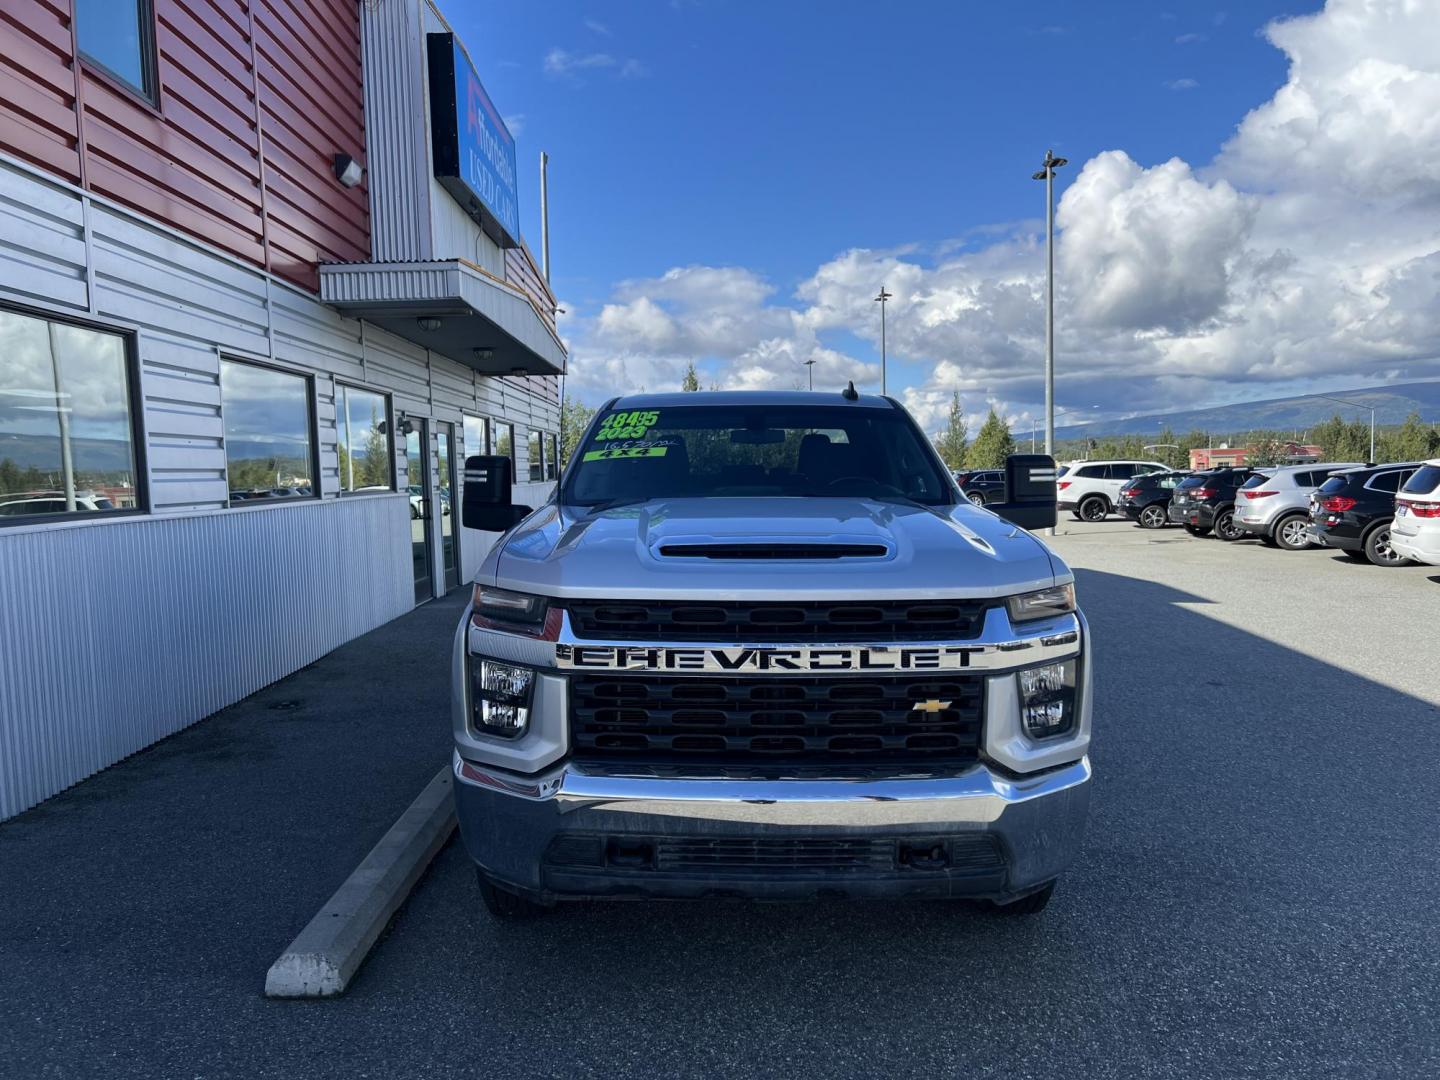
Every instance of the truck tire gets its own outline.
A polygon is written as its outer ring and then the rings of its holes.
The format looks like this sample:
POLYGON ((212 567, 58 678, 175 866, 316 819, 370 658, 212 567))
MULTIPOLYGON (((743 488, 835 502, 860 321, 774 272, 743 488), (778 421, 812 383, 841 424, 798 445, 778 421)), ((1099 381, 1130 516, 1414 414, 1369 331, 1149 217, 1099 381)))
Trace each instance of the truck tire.
POLYGON ((1283 516, 1274 526, 1272 536, 1275 546, 1288 551, 1302 550, 1311 546, 1304 533, 1306 527, 1307 515, 1300 513, 1283 516))
POLYGON ((482 900, 490 915, 501 920, 512 920, 534 918, 547 910, 541 905, 524 897, 500 888, 486 878, 483 872, 477 867, 476 871, 477 881, 482 900))
POLYGON ((1082 520, 1090 522, 1104 521, 1110 510, 1108 502, 1103 496, 1093 495, 1087 497, 1080 502, 1077 508, 1077 516, 1082 520))
POLYGON ((1006 915, 1028 915, 1037 914, 1044 910, 1048 904, 1054 891, 1056 883, 1052 881, 1039 890, 1014 901, 995 905, 995 909, 998 913, 1006 915))
POLYGON ((1390 543, 1390 524, 1386 523, 1373 528, 1365 538, 1364 547, 1365 557, 1374 565, 1385 567, 1396 567, 1410 564, 1410 560, 1395 553, 1390 543))

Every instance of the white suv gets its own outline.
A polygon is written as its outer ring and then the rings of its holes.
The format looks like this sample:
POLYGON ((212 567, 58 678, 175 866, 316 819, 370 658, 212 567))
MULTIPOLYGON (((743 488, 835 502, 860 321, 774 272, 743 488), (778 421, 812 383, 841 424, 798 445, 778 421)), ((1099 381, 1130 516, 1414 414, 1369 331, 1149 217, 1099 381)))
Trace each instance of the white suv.
POLYGON ((1169 467, 1156 462, 1129 460, 1108 460, 1104 461, 1077 461, 1064 464, 1058 469, 1058 509, 1069 510, 1076 518, 1087 521, 1100 521, 1113 511, 1121 490, 1129 480, 1137 476, 1155 472, 1169 471, 1169 467))
POLYGON ((1430 565, 1440 566, 1440 459, 1432 459, 1422 464, 1397 493, 1394 517, 1390 526, 1390 544, 1396 555, 1430 565))

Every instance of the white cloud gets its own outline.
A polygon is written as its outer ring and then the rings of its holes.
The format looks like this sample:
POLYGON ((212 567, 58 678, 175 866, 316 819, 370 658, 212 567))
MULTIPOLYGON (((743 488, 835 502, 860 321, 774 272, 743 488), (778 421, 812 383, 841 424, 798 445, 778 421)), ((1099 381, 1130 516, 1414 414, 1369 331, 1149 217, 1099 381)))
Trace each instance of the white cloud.
POLYGON ((584 26, 592 32, 605 37, 612 37, 612 32, 607 25, 596 19, 590 18, 584 19, 584 26))
POLYGON ((1192 33, 1179 34, 1175 39, 1175 44, 1197 44, 1202 43, 1208 40, 1208 35, 1201 33, 1192 33))
POLYGON ((583 74, 609 71, 623 79, 639 78, 648 75, 648 69, 639 60, 632 58, 618 58, 607 52, 577 53, 555 46, 547 52, 544 58, 542 68, 546 76, 579 81, 583 74))
MULTIPOLYGON (((1440 41, 1434 0, 1332 0, 1320 14, 1273 23, 1265 33, 1291 62, 1286 85, 1248 114, 1212 162, 1140 164, 1120 149, 1100 153, 1078 167, 1057 208, 1057 370, 1059 403, 1104 413, 1156 411, 1370 382, 1440 376, 1440 186, 1432 151, 1440 142, 1440 41)), ((878 385, 879 319, 873 298, 882 282, 894 296, 888 306, 889 383, 930 430, 942 423, 953 389, 973 416, 992 403, 1023 425, 1042 402, 1044 235, 1034 221, 970 231, 965 241, 929 249, 848 250, 823 263, 787 297, 755 271, 740 267, 678 267, 654 278, 621 282, 594 314, 574 321, 573 384, 593 397, 644 384, 653 389, 676 387, 688 361, 702 365, 706 385, 788 387, 806 380, 804 360, 814 358, 817 387, 850 378, 878 385)))
POLYGON ((1199 83, 1194 78, 1184 77, 1166 82, 1165 85, 1168 89, 1175 91, 1181 91, 1198 88, 1199 83))
POLYGON ((513 136, 519 137, 525 128, 526 118, 525 114, 513 114, 503 117, 505 125, 513 136))

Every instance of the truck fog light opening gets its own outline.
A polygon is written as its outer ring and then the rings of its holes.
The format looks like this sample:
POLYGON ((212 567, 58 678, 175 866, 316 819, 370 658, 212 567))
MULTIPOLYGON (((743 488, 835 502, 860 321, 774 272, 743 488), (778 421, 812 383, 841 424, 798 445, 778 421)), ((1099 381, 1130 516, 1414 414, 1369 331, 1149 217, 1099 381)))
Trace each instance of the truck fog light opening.
POLYGON ((1035 739, 1046 739, 1071 732, 1075 728, 1077 703, 1076 688, 1077 660, 1070 660, 1023 669, 1018 672, 1022 724, 1027 735, 1035 739))
POLYGON ((472 722, 478 732, 506 737, 517 737, 527 730, 535 677, 534 669, 485 659, 472 658, 470 662, 472 722))

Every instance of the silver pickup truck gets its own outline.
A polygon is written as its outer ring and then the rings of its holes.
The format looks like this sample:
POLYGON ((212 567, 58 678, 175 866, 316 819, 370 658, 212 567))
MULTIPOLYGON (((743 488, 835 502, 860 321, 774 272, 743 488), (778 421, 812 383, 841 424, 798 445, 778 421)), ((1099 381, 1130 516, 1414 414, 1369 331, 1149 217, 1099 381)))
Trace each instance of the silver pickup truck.
POLYGON ((891 399, 855 394, 727 392, 641 395, 611 400, 596 414, 547 506, 513 506, 509 457, 468 459, 462 508, 466 526, 504 532, 483 564, 454 641, 453 692, 455 807, 486 905, 496 916, 530 915, 562 899, 625 897, 915 897, 980 899, 1020 914, 1041 911, 1081 842, 1087 812, 1092 691, 1088 631, 1067 565, 1027 530, 1055 524, 1054 461, 1037 455, 1010 459, 1006 501, 972 507, 909 414, 891 399))

